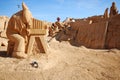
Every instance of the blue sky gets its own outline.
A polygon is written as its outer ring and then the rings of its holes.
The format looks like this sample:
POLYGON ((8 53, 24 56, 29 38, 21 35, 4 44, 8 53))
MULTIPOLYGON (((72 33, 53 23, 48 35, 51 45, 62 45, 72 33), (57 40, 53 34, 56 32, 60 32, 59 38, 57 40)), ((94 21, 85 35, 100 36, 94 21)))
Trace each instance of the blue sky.
POLYGON ((33 17, 37 18, 38 19, 47 21, 51 22, 55 22, 56 21, 56 17, 58 17, 58 15, 61 19, 61 21, 65 20, 66 17, 79 18, 85 18, 91 16, 97 15, 101 15, 105 12, 103 11, 108 7, 109 9, 113 1, 116 2, 116 5, 119 11, 120 11, 120 0, 4 0, 0 0, 0 16, 4 15, 10 17, 15 13, 21 9, 16 6, 19 5, 21 6, 21 3, 24 1, 29 8, 33 15, 33 17))

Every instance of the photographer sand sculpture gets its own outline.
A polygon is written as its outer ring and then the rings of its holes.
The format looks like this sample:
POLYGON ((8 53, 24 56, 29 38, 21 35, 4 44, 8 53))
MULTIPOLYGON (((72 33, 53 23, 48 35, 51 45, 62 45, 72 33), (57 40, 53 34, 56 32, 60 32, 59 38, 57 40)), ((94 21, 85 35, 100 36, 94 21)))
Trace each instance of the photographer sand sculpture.
POLYGON ((11 57, 22 58, 27 58, 27 54, 25 52, 25 46, 26 46, 28 42, 29 30, 32 25, 32 15, 28 8, 25 4, 26 3, 22 3, 22 10, 13 15, 10 19, 8 23, 8 27, 6 33, 8 38, 10 42, 14 43, 14 47, 13 52, 11 55, 13 56, 11 57))

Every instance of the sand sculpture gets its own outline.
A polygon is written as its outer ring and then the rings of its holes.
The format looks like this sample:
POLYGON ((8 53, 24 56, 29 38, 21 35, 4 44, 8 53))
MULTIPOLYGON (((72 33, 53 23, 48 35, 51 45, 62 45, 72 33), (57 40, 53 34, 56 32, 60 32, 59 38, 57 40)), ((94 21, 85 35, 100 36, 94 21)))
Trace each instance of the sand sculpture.
POLYGON ((48 30, 49 35, 47 36, 51 36, 51 37, 55 35, 59 30, 57 25, 55 23, 51 23, 53 24, 49 27, 49 32, 48 30))
POLYGON ((110 10, 110 17, 111 17, 118 14, 118 12, 115 2, 113 2, 111 7, 110 10))
POLYGON ((29 37, 27 37, 29 33, 28 30, 32 24, 32 20, 31 22, 32 18, 32 15, 25 4, 23 2, 22 5, 22 9, 24 9, 20 11, 13 15, 10 19, 8 23, 8 27, 6 32, 7 36, 10 41, 8 43, 8 48, 10 44, 14 44, 14 49, 12 55, 14 57, 23 58, 27 58, 27 55, 25 53, 25 44, 26 46, 25 41, 27 43, 28 40, 26 39, 29 37))
POLYGON ((5 16, 0 16, 0 37, 2 37, 7 38, 6 33, 7 26, 8 24, 9 18, 5 16))
POLYGON ((120 36, 120 30, 119 32, 120 28, 119 29, 120 25, 119 21, 120 17, 120 13, 119 15, 116 7, 115 9, 115 4, 113 1, 112 6, 114 6, 111 11, 113 12, 109 13, 113 15, 112 16, 110 19, 108 13, 108 7, 105 11, 104 15, 102 15, 94 16, 82 19, 75 19, 75 22, 73 22, 67 21, 70 22, 70 27, 65 28, 60 32, 59 33, 57 37, 57 40, 62 41, 66 41, 66 40, 70 42, 73 45, 79 46, 83 45, 89 48, 93 48, 97 49, 96 48, 100 49, 105 48, 116 48, 120 49, 120 38, 117 36, 120 36), (90 22, 91 21, 93 22, 90 22), (113 37, 115 38, 112 38, 113 37))
MULTIPOLYGON (((53 22, 50 28, 49 26, 49 32, 48 30, 49 35, 47 35, 52 37, 52 38, 56 36, 57 35, 58 37, 57 39, 61 40, 59 38, 59 35, 56 34, 60 33, 63 34, 65 31, 66 34, 70 34, 68 28, 70 28, 70 24, 71 22, 75 22, 75 20, 71 18, 65 18, 67 19, 62 22, 60 22, 60 18, 58 17, 57 16, 57 20, 54 24, 53 22)), ((67 38, 66 36, 66 40, 69 40, 67 38)), ((64 37, 63 35, 62 37, 64 37)))
POLYGON ((61 30, 62 30, 64 26, 63 25, 60 21, 60 17, 57 17, 57 21, 55 23, 60 31, 61 30))
MULTIPOLYGON (((42 22, 33 18, 31 13, 28 8, 25 4, 26 3, 22 3, 22 10, 13 15, 10 19, 8 23, 8 25, 6 33, 9 40, 8 45, 8 49, 7 51, 8 55, 12 55, 13 57, 20 58, 27 58, 27 54, 26 53, 32 54, 31 53, 33 46, 33 44, 35 40, 37 34, 37 40, 41 40, 40 41, 38 41, 42 43, 38 46, 40 46, 44 44, 43 42, 42 44, 43 40, 43 35, 42 37, 38 35, 40 34, 44 34, 43 33, 45 34, 45 30, 44 29, 40 31, 39 31, 38 27, 39 28, 43 26, 42 22)), ((42 46, 43 50, 45 48, 42 46)))
POLYGON ((53 27, 52 24, 50 28, 49 26, 48 36, 51 36, 52 37, 54 33, 53 32, 53 27))
POLYGON ((108 9, 110 8, 106 8, 106 9, 103 16, 105 19, 109 18, 109 16, 108 9))
POLYGON ((4 31, 5 30, 6 30, 9 19, 8 17, 4 16, 0 16, 0 32, 4 31))
POLYGON ((57 20, 54 24, 53 22, 52 24, 49 28, 49 33, 48 31, 49 35, 47 35, 52 37, 56 35, 55 34, 62 30, 64 30, 62 29, 66 26, 65 25, 63 22, 60 22, 60 18, 58 17, 57 16, 57 20))

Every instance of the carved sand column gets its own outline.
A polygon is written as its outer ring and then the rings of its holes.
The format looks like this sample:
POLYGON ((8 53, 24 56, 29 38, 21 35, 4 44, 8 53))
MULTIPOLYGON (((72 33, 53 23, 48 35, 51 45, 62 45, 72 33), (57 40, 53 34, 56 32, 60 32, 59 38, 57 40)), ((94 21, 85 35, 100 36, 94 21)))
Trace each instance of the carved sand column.
POLYGON ((109 18, 108 9, 107 7, 106 9, 103 16, 105 19, 109 18))

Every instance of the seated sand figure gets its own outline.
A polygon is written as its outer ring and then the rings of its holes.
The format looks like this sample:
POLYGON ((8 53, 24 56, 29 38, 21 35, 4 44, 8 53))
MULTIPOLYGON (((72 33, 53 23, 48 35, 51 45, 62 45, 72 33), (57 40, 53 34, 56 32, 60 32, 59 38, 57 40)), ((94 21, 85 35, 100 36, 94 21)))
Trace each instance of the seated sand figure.
POLYGON ((114 15, 118 14, 118 12, 115 2, 113 2, 111 7, 110 10, 110 17, 114 16, 114 15))
POLYGON ((55 25, 57 25, 59 30, 62 30, 64 27, 62 23, 61 24, 60 19, 61 18, 57 17, 57 22, 56 20, 55 25))
POLYGON ((11 42, 15 45, 14 46, 13 53, 11 53, 12 55, 12 57, 21 58, 27 58, 27 54, 25 54, 25 47, 28 41, 29 31, 30 26, 31 28, 32 22, 32 15, 31 13, 27 7, 23 2, 22 5, 22 9, 24 9, 20 11, 13 15, 10 19, 8 23, 8 25, 6 33, 9 40, 8 45, 8 47, 11 42))

